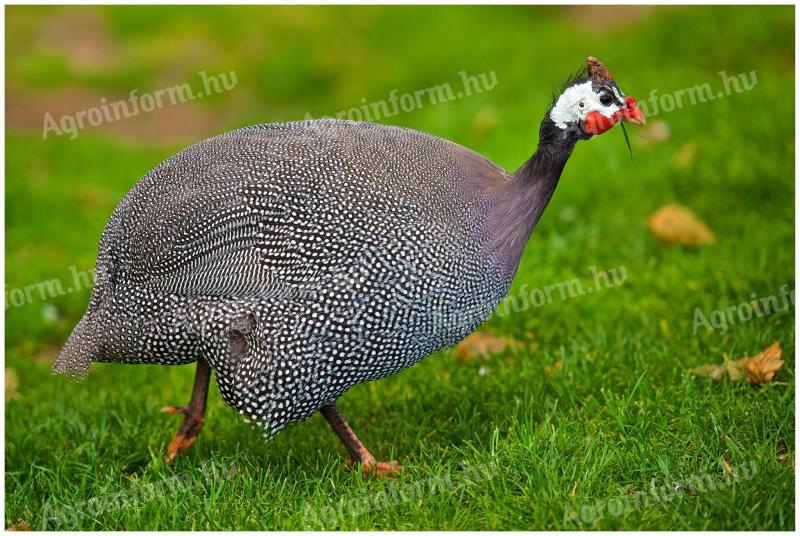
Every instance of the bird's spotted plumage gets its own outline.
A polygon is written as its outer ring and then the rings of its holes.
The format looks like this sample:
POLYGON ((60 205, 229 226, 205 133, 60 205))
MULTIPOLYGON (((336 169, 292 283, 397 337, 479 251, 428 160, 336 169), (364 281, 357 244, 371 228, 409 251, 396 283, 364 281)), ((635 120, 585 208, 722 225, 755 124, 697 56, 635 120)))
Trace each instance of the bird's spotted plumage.
POLYGON ((202 424, 211 366, 225 402, 273 433, 320 410, 356 460, 386 473, 394 467, 375 461, 333 404, 349 387, 403 370, 435 351, 453 345, 482 323, 506 295, 528 239, 553 193, 576 142, 600 134, 622 120, 642 124, 645 118, 633 99, 623 95, 600 62, 589 57, 587 76, 564 90, 540 125, 538 152, 512 175, 468 149, 414 130, 357 122, 327 120, 253 126, 212 138, 180 152, 148 173, 117 206, 101 238, 91 303, 55 363, 53 371, 83 376, 92 362, 181 364, 199 361, 192 398, 187 408, 165 408, 185 415, 184 423, 167 449, 169 461, 192 442, 202 424))
POLYGON ((458 342, 485 319, 506 294, 513 275, 489 244, 491 200, 474 181, 509 181, 508 175, 476 154, 445 140, 403 128, 329 120, 258 126, 233 131, 188 148, 151 171, 118 205, 100 241, 95 290, 88 310, 56 364, 56 371, 82 373, 92 361, 179 364, 205 357, 215 371, 219 387, 226 402, 274 433, 292 421, 303 420, 356 384, 399 372, 431 353, 458 342))

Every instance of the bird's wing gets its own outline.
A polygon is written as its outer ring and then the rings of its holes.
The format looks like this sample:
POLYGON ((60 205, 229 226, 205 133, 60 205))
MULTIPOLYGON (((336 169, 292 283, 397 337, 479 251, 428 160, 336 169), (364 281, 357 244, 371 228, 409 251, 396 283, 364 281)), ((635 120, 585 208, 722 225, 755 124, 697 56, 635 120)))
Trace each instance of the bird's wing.
MULTIPOLYGON (((142 240, 137 255, 133 256, 129 276, 134 281, 156 290, 186 295, 263 298, 286 298, 313 281, 315 272, 313 265, 307 262, 308 254, 307 248, 312 246, 313 240, 300 244, 305 234, 314 232, 313 215, 308 205, 314 202, 301 185, 278 184, 259 178, 251 178, 227 183, 224 188, 200 188, 186 193, 164 221, 146 223, 150 228, 141 230, 140 235, 149 235, 149 239, 142 240)), ((229 175, 238 171, 228 168, 215 171, 229 175)))
POLYGON ((183 151, 156 168, 133 189, 112 216, 110 243, 119 250, 114 256, 125 279, 158 291, 187 295, 250 298, 302 299, 329 283, 331 277, 345 277, 336 270, 356 270, 370 253, 399 250, 410 240, 419 240, 423 233, 458 234, 471 205, 460 198, 458 177, 448 177, 464 159, 466 150, 448 142, 408 130, 365 124, 314 121, 246 128, 204 141, 183 151))
POLYGON ((114 235, 107 240, 116 250, 112 254, 116 268, 125 280, 159 291, 185 295, 256 298, 298 298, 297 293, 312 287, 319 268, 310 259, 325 256, 318 211, 320 178, 302 170, 321 156, 318 148, 309 148, 315 138, 305 135, 281 135, 282 144, 276 147, 271 137, 257 132, 243 132, 234 137, 221 136, 185 150, 150 172, 126 197, 115 212, 107 233, 114 235))

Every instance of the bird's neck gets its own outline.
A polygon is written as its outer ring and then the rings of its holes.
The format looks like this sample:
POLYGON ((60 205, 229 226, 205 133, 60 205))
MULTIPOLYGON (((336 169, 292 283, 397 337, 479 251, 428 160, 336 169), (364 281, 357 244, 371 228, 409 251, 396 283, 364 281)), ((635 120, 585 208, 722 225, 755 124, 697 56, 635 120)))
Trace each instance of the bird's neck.
POLYGON ((534 155, 518 169, 504 185, 497 198, 494 209, 493 230, 495 251, 503 264, 512 275, 516 273, 522 254, 530 236, 549 202, 557 185, 562 172, 578 138, 557 127, 547 116, 540 130, 539 144, 534 155))

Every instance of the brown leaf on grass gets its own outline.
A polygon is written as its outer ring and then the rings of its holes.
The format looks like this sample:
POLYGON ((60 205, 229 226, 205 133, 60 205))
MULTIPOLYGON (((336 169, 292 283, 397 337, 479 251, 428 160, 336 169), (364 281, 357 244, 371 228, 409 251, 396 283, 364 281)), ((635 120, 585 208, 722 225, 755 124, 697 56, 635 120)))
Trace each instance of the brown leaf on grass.
POLYGON ((699 377, 708 377, 719 383, 727 375, 731 381, 739 381, 745 379, 753 384, 759 384, 771 381, 777 371, 784 363, 780 358, 781 352, 779 341, 775 343, 757 355, 736 360, 729 360, 727 354, 723 356, 724 360, 721 365, 707 364, 690 369, 691 373, 699 377))
POLYGON ((454 351, 454 356, 458 361, 465 362, 478 357, 488 357, 489 355, 498 353, 507 348, 519 348, 523 344, 513 339, 502 337, 495 337, 491 330, 483 331, 473 332, 457 345, 454 351))
POLYGON ((715 242, 715 237, 708 227, 687 208, 677 204, 668 204, 651 215, 647 221, 650 230, 657 238, 668 244, 678 243, 689 246, 696 246, 708 244, 715 242))
POLYGON ((25 520, 19 518, 16 524, 12 523, 11 519, 8 519, 9 525, 12 525, 6 531, 32 531, 32 529, 25 520))
POLYGON ((749 382, 755 384, 765 383, 772 380, 778 370, 783 365, 784 361, 780 359, 781 353, 780 343, 777 341, 760 353, 748 359, 744 365, 744 372, 749 382))

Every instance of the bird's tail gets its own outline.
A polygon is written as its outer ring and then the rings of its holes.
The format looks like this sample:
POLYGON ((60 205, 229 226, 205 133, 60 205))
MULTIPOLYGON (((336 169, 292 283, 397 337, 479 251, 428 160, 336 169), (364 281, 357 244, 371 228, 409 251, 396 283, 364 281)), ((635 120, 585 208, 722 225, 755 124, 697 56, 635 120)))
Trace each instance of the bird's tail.
POLYGON ((87 313, 76 326, 53 365, 53 374, 66 374, 71 377, 79 380, 84 379, 93 360, 98 355, 100 350, 98 333, 96 324, 87 313))

